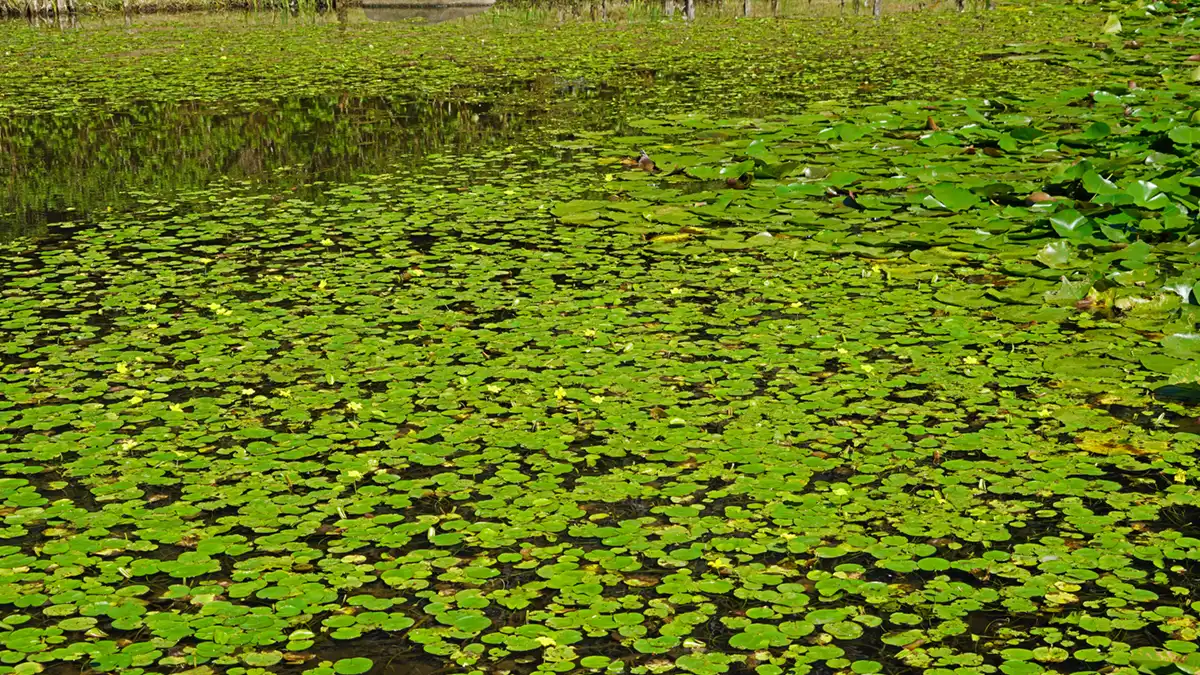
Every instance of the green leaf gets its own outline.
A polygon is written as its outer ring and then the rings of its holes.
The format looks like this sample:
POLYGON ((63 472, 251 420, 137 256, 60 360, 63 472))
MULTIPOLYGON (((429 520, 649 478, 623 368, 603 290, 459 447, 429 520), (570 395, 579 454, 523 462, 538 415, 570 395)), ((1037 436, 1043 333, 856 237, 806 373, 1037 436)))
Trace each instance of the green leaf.
POLYGON ((1137 180, 1126 190, 1127 194, 1131 196, 1137 205, 1147 208, 1154 209, 1161 209, 1166 207, 1170 202, 1166 195, 1160 192, 1158 186, 1153 182, 1141 180, 1137 180))
POLYGON ((248 653, 243 656, 243 661, 248 665, 254 667, 267 667, 272 666, 280 662, 283 657, 282 653, 278 651, 270 651, 268 652, 254 652, 248 653))
POLYGON ((818 134, 818 138, 822 140, 839 140, 845 142, 853 142, 872 132, 872 128, 868 126, 863 126, 846 123, 840 123, 822 131, 818 134))
POLYGON ((840 640, 853 640, 862 636, 864 632, 863 626, 857 623, 850 621, 839 621, 824 625, 823 628, 829 634, 840 640))
POLYGON ((333 666, 334 672, 340 675, 357 675, 368 672, 373 666, 373 660, 363 657, 355 657, 337 660, 333 666))
POLYGON ((1068 209, 1051 216, 1050 221, 1055 231, 1062 237, 1078 240, 1083 239, 1091 235, 1093 231, 1093 227, 1089 219, 1079 212, 1073 209, 1068 209))
POLYGON ((1122 192, 1119 187, 1107 179, 1101 176, 1096 171, 1087 171, 1082 178, 1082 183, 1085 189, 1096 195, 1105 196, 1117 194, 1122 192))
POLYGON ((987 297, 987 289, 977 287, 955 288, 946 287, 938 290, 933 297, 939 301, 951 305, 970 308, 980 308, 997 305, 996 302, 987 297))
POLYGON ((1091 140, 1097 140, 1106 137, 1112 133, 1111 127, 1107 124, 1100 121, 1095 122, 1086 129, 1083 134, 1084 138, 1091 140))
POLYGON ((1200 144, 1200 127, 1184 126, 1178 126, 1170 130, 1168 136, 1173 142, 1188 145, 1200 144))
POLYGON ((937 208, 955 211, 961 211, 971 208, 980 202, 979 197, 969 190, 950 183, 939 183, 931 188, 929 195, 924 198, 923 203, 930 208, 937 208))
POLYGON ((1056 241, 1049 243, 1038 251, 1035 257, 1040 262, 1049 268, 1056 269, 1067 267, 1073 255, 1073 248, 1067 241, 1056 241))
POLYGON ((463 614, 456 617, 452 623, 453 627, 463 632, 470 633, 477 633, 482 631, 492 625, 492 620, 481 614, 463 614))
POLYGON ((1165 337, 1162 341, 1162 345, 1168 354, 1181 359, 1195 359, 1200 358, 1200 334, 1190 333, 1176 333, 1165 337))

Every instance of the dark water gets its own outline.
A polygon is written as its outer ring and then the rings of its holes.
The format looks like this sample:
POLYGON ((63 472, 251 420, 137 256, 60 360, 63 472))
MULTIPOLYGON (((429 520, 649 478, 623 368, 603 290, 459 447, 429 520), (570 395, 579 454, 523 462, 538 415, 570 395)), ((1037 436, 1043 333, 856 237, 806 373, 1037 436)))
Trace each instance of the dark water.
MULTIPOLYGON (((283 195, 316 181, 332 182, 418 163, 431 154, 514 143, 547 117, 563 113, 544 109, 502 110, 490 104, 407 98, 359 98, 348 94, 263 101, 252 107, 232 110, 201 104, 141 104, 128 111, 80 119, 50 115, 0 121, 0 208, 0 237, 36 233, 49 224, 72 221, 127 204, 142 192, 161 195, 198 188, 219 180, 250 181, 283 195)), ((581 117, 602 118, 598 89, 552 78, 528 85, 547 88, 581 117)))

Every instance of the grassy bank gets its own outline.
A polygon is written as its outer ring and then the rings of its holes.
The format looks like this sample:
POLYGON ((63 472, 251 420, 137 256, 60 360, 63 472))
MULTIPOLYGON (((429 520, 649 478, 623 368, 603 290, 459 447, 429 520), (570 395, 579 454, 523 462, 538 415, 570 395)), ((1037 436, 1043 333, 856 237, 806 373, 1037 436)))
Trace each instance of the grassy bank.
MULTIPOLYGON (((189 12, 254 11, 323 11, 363 6, 363 0, 57 0, 61 14, 74 13, 87 15, 127 13, 145 15, 189 12)), ((571 0, 551 2, 507 1, 502 0, 488 13, 525 22, 547 18, 555 20, 590 18, 609 20, 653 20, 685 15, 685 0, 571 0)), ((696 2, 696 11, 701 18, 729 18, 783 16, 819 16, 843 13, 849 14, 870 12, 870 0, 703 0, 696 2)), ((0 18, 22 17, 31 15, 54 16, 56 0, 0 0, 0 18)), ((890 14, 915 11, 959 9, 957 0, 884 0, 883 11, 890 14)), ((987 0, 963 0, 962 9, 981 9, 988 6, 987 0)))
POLYGON ((323 11, 362 4, 359 0, 267 0, 57 0, 5 0, 0 0, 0 18, 9 18, 34 16, 51 17, 58 15, 117 13, 121 12, 139 14, 209 11, 254 10, 323 11))

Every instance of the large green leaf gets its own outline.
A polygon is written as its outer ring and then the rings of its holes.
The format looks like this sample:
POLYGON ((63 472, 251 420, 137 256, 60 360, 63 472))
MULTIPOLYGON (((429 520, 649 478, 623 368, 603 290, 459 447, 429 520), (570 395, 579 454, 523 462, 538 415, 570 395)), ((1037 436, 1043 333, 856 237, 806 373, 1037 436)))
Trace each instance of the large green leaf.
POLYGON ((927 207, 955 211, 961 211, 971 208, 979 203, 979 197, 969 190, 950 183, 939 183, 931 188, 929 194, 924 198, 923 202, 927 207))

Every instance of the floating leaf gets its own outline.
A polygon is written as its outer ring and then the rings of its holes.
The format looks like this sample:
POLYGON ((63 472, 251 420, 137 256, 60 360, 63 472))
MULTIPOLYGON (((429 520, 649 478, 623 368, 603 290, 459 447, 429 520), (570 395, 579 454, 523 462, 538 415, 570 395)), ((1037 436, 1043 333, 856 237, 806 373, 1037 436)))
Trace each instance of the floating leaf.
POLYGON ((333 663, 333 671, 339 675, 356 675, 367 672, 373 667, 373 663, 371 659, 363 657, 343 658, 333 663))
POLYGON ((924 199, 923 203, 931 208, 939 208, 954 211, 961 211, 971 208, 979 203, 979 197, 971 191, 949 183, 939 183, 931 188, 929 195, 924 199))
POLYGON ((1039 250, 1036 256, 1037 260, 1046 266, 1053 269, 1057 269, 1068 267, 1073 255, 1073 250, 1070 244, 1064 241, 1055 241, 1047 244, 1039 250))
POLYGON ((1177 143, 1188 145, 1195 145, 1200 144, 1200 127, 1186 126, 1176 126, 1169 131, 1168 135, 1171 140, 1177 143))
MULTIPOLYGON (((1091 235, 1093 228, 1089 219, 1079 212, 1073 209, 1069 209, 1052 215, 1050 221, 1055 231, 1061 236, 1072 239, 1082 239, 1091 235)), ((1056 255, 1052 260, 1058 260, 1056 255)))

